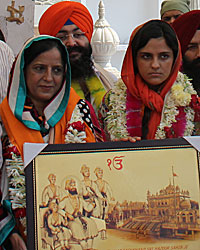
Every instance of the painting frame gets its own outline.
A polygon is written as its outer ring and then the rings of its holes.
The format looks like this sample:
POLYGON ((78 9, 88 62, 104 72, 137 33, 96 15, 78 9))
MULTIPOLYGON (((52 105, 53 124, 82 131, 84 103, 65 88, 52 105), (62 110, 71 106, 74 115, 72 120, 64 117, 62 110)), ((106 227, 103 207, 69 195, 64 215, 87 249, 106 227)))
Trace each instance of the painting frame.
MULTIPOLYGON (((68 158, 72 157, 72 162, 75 162, 75 157, 80 156, 78 158, 84 157, 83 164, 90 165, 90 160, 87 158, 91 158, 92 154, 99 154, 101 158, 105 157, 107 166, 107 172, 112 171, 113 167, 114 155, 118 156, 116 168, 123 168, 121 153, 129 155, 129 154, 133 155, 142 154, 141 159, 148 158, 148 154, 153 153, 155 158, 155 153, 161 154, 168 152, 172 153, 177 150, 178 150, 175 155, 177 154, 177 158, 180 158, 179 150, 184 152, 184 154, 192 155, 194 159, 190 159, 191 162, 195 162, 196 176, 196 181, 195 188, 198 184, 198 190, 194 191, 199 193, 199 152, 194 148, 184 139, 178 139, 154 140, 139 141, 135 143, 127 142, 114 142, 98 143, 76 144, 71 144, 63 145, 65 144, 49 145, 38 154, 25 169, 26 185, 27 216, 27 244, 29 250, 36 250, 41 249, 41 233, 38 225, 41 223, 39 209, 41 206, 41 198, 37 198, 41 195, 41 187, 39 190, 39 187, 41 180, 46 178, 53 171, 48 171, 48 167, 46 165, 47 171, 46 177, 42 171, 42 176, 38 178, 42 163, 37 159, 51 156, 51 160, 56 156, 68 157, 68 158), (112 157, 108 157, 106 156, 112 153, 112 157)), ((149 250, 167 249, 177 249, 176 246, 181 245, 183 249, 196 250, 200 245, 200 240, 194 241, 198 246, 188 243, 184 244, 179 242, 171 244, 170 241, 174 242, 174 238, 170 236, 166 243, 165 241, 156 241, 156 243, 144 244, 144 242, 140 243, 138 239, 131 244, 125 244, 121 246, 110 246, 103 249, 106 250, 123 250, 127 249, 136 250, 142 249, 149 250), (160 248, 165 247, 167 248, 160 248)), ((47 245, 47 249, 61 249, 61 245, 53 248, 47 245)), ((172 173, 174 176, 178 176, 176 169, 172 169, 172 173)), ((199 210, 199 205, 198 208, 198 227, 200 231, 199 210)), ((79 244, 77 248, 73 246, 69 249, 82 249, 79 244)), ((140 236, 138 232, 132 234, 135 238, 140 236)), ((102 247, 98 248, 98 243, 94 249, 103 250, 102 247)), ((61 166, 60 169, 57 173, 59 176, 59 171, 64 172, 61 166)), ((148 211, 150 211, 150 203, 148 203, 148 211)), ((150 179, 151 173, 148 172, 148 178, 150 179)), ((55 161, 59 167, 58 158, 55 161)), ((160 187, 159 193, 165 187, 160 187)), ((156 193, 148 195, 153 197, 156 193)), ((70 166, 74 163, 68 162, 70 166)), ((170 157, 167 155, 167 162, 170 157)), ((173 161, 170 158, 170 164, 173 161)), ((144 237, 148 237, 144 233, 144 237)), ((135 171, 132 175, 135 176, 135 171)), ((152 213, 156 211, 151 210, 152 213)), ((190 181, 193 182, 194 178, 190 181)), ((199 199, 197 203, 199 204, 199 199)))

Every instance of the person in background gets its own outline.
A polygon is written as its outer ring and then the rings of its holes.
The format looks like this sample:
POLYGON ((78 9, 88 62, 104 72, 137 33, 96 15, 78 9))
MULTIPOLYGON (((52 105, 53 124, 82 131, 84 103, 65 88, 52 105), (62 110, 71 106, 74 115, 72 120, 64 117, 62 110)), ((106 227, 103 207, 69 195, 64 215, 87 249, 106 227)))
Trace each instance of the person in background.
POLYGON ((182 74, 179 70, 182 58, 179 43, 175 32, 171 26, 165 22, 160 20, 151 20, 135 29, 131 35, 130 40, 123 63, 121 75, 123 80, 117 82, 113 89, 105 95, 100 111, 100 119, 102 119, 104 128, 107 134, 108 140, 113 140, 130 137, 140 137, 143 139, 155 139, 176 138, 195 134, 195 123, 199 123, 198 116, 199 105, 196 92, 186 75, 182 74))
POLYGON ((6 42, 5 37, 2 31, 1 30, 0 28, 0 40, 4 42, 6 42))
POLYGON ((194 88, 197 92, 199 97, 200 95, 200 10, 194 10, 189 12, 188 12, 178 18, 172 25, 178 37, 181 47, 183 58, 181 70, 184 73, 190 78, 194 88))
POLYGON ((40 19, 39 24, 39 33, 58 37, 64 43, 68 50, 70 60, 72 75, 72 86, 80 97, 91 103, 97 113, 99 106, 104 95, 113 85, 117 78, 112 74, 103 69, 100 65, 94 63, 92 59, 92 48, 90 43, 93 32, 93 19, 87 8, 82 3, 71 1, 62 1, 53 5, 46 10, 40 19))
POLYGON ((190 6, 189 8, 190 0, 166 0, 162 2, 161 7, 160 13, 161 17, 161 21, 162 20, 170 24, 171 24, 181 15, 185 13, 190 11, 190 6))
POLYGON ((15 58, 12 50, 6 43, 5 37, 2 31, 0 29, 0 60, 1 64, 0 69, 0 104, 5 97, 6 96, 9 79, 9 76, 11 68, 15 58))
POLYGON ((0 103, 1 103, 3 99, 4 99, 7 93, 8 84, 9 80, 9 76, 10 72, 14 59, 15 59, 14 54, 12 50, 5 42, 1 41, 0 42, 0 63, 1 61, 0 70, 0 103))
POLYGON ((0 218, 0 237, 1 245, 3 245, 16 227, 17 232, 16 235, 18 242, 6 248, 7 249, 21 250, 27 249, 22 239, 26 240, 26 204, 25 185, 23 165, 23 145, 25 142, 36 143, 44 143, 55 144, 97 142, 93 131, 93 126, 90 117, 90 110, 85 101, 81 99, 71 87, 71 73, 68 54, 65 46, 58 38, 47 36, 38 36, 28 40, 18 55, 11 73, 11 77, 7 96, 0 105, 0 114, 3 125, 3 151, 4 163, 0 170, 1 176, 1 182, 2 202, 5 213, 10 214, 10 221, 7 223, 0 218), (19 176, 16 180, 16 175, 19 176))
MULTIPOLYGON (((12 50, 6 43, 5 38, 1 30, 0 31, 0 60, 1 64, 0 69, 0 104, 5 97, 7 92, 7 89, 9 80, 9 76, 13 61, 14 61, 14 54, 12 50)), ((0 203, 0 220, 9 222, 13 220, 12 219, 10 215, 6 210, 3 205, 3 204, 0 203)), ((21 239, 15 231, 12 231, 8 237, 10 241, 8 241, 13 243, 13 245, 19 244, 18 243, 21 239)), ((2 155, 0 158, 0 169, 1 169, 3 161, 2 155)), ((4 250, 1 246, 3 241, 2 237, 0 240, 0 250, 4 250)), ((0 202, 2 199, 2 193, 0 189, 0 202)), ((5 228, 1 227, 0 231, 0 235, 5 228)), ((0 143, 0 151, 2 154, 2 146, 0 143)), ((2 134, 2 129, 0 129, 0 134, 2 134)), ((1 178, 1 172, 0 174, 0 180, 1 178)))

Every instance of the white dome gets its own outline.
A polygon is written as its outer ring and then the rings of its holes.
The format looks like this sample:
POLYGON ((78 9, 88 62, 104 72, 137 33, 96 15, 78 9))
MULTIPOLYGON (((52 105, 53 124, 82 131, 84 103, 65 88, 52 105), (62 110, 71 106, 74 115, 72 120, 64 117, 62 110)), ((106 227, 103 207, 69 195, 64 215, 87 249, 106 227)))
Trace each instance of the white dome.
POLYGON ((118 36, 116 32, 112 29, 108 23, 105 18, 105 10, 104 6, 103 1, 100 1, 99 6, 99 19, 95 22, 93 35, 91 41, 91 43, 93 51, 94 60, 98 63, 107 68, 110 64, 110 60, 113 54, 115 54, 117 50, 117 46, 119 45, 120 41, 118 36))

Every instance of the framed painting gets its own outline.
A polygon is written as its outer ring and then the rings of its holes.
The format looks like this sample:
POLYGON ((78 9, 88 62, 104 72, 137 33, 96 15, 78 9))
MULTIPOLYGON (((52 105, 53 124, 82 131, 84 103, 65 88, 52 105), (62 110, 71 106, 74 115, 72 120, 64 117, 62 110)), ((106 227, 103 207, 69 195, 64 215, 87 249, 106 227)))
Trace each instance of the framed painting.
POLYGON ((25 172, 26 178, 27 208, 27 226, 28 250, 41 250, 45 249, 56 250, 87 250, 173 250, 177 249, 200 250, 200 214, 199 207, 200 203, 199 180, 199 152, 183 139, 178 139, 142 141, 134 143, 126 142, 98 143, 59 145, 47 145, 31 162, 26 168, 25 172))

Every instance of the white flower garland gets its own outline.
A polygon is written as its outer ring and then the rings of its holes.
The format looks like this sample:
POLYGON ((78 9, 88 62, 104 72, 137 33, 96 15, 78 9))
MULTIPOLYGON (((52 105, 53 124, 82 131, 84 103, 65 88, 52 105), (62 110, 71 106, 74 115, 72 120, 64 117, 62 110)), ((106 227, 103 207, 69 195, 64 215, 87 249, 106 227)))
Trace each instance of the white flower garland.
POLYGON ((73 124, 77 122, 81 122, 82 126, 84 126, 84 124, 81 113, 78 107, 79 106, 76 106, 72 114, 71 120, 69 122, 69 126, 66 133, 65 138, 65 143, 86 143, 85 138, 86 140, 86 132, 84 130, 80 131, 77 129, 73 127, 73 124))
POLYGON ((10 201, 11 199, 12 207, 13 209, 20 208, 25 208, 26 206, 26 201, 25 196, 26 198, 25 189, 25 182, 24 165, 21 156, 17 156, 16 154, 12 152, 11 155, 12 155, 12 159, 6 159, 6 168, 9 179, 9 185, 10 183, 9 189, 10 201))
MULTIPOLYGON (((16 155, 14 152, 9 153, 12 157, 12 159, 6 159, 5 163, 6 167, 7 174, 9 179, 9 193, 10 199, 12 206, 13 209, 25 209, 26 207, 26 197, 25 184, 25 180, 24 165, 21 156, 16 155)), ((19 219, 23 227, 25 236, 27 234, 26 225, 26 216, 24 215, 23 217, 23 215, 19 217, 19 219)), ((9 147, 13 148, 14 146, 10 143, 9 147)))
POLYGON ((107 113, 105 120, 106 126, 111 140, 123 138, 129 136, 126 126, 126 87, 122 80, 121 79, 116 82, 116 83, 111 91, 109 95, 109 104, 108 108, 109 110, 107 113))
MULTIPOLYGON (((186 112, 186 128, 183 136, 191 135, 193 131, 194 127, 194 110, 188 106, 191 100, 191 95, 196 93, 191 84, 187 76, 179 72, 176 80, 171 89, 166 96, 165 103, 163 108, 161 122, 157 130, 155 137, 157 139, 165 139, 166 135, 163 127, 171 127, 174 122, 176 122, 176 116, 179 112, 177 107, 185 107, 184 111, 186 112)), ((115 85, 109 95, 108 106, 109 111, 107 113, 105 120, 107 130, 110 136, 111 140, 118 139, 129 136, 127 129, 126 120, 126 87, 122 80, 119 80, 115 85)))
POLYGON ((166 96, 164 105, 160 124, 156 132, 155 138, 158 139, 165 139, 166 137, 164 129, 165 127, 169 127, 170 128, 175 121, 176 123, 176 116, 177 116, 179 112, 177 107, 185 107, 184 110, 186 114, 186 127, 184 132, 184 136, 188 136, 192 134, 194 128, 194 124, 193 122, 195 113, 193 109, 189 107, 190 102, 191 100, 191 96, 192 94, 196 94, 196 92, 193 88, 191 83, 186 75, 179 72, 177 78, 170 91, 166 96))

